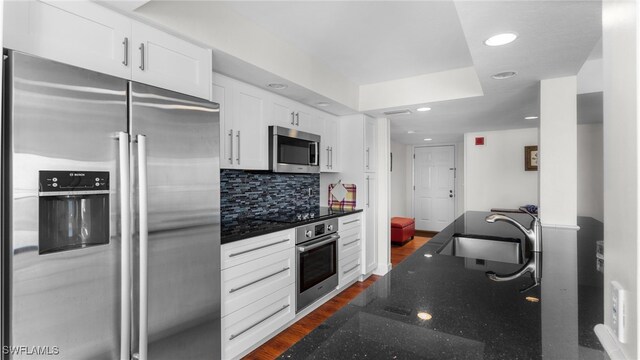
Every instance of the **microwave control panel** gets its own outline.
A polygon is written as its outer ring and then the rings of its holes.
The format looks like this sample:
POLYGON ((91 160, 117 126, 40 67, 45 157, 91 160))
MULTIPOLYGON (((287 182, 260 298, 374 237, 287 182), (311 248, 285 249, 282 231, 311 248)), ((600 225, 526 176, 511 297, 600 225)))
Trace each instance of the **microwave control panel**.
POLYGON ((109 171, 87 171, 63 170, 61 171, 39 171, 39 192, 56 192, 79 191, 100 191, 109 190, 109 171))

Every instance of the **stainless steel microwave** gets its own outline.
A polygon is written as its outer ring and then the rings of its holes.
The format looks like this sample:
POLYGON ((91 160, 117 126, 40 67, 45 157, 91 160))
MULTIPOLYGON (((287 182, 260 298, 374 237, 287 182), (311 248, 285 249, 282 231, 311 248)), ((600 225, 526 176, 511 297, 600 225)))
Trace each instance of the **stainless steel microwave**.
POLYGON ((269 167, 271 171, 281 173, 320 173, 320 156, 319 152, 321 136, 292 129, 276 126, 269 126, 269 167))

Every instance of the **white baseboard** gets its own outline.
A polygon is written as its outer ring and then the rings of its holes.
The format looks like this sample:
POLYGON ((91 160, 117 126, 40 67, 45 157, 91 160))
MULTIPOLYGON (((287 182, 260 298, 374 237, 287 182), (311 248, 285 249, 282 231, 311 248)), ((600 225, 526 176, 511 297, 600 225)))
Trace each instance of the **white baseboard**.
POLYGON ((609 327, 603 324, 599 324, 594 327, 594 330, 600 342, 611 360, 627 360, 621 347, 615 336, 609 327))
POLYGON ((392 266, 392 264, 390 263, 388 264, 384 264, 380 265, 380 263, 373 272, 373 274, 380 276, 384 276, 385 275, 391 270, 392 266))

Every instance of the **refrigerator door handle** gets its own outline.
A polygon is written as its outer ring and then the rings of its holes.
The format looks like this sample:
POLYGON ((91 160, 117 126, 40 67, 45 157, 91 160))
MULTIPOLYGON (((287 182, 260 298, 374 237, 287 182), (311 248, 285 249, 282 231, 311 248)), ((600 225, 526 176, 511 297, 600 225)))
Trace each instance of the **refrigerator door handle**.
POLYGON ((138 360, 147 360, 148 340, 148 323, 147 319, 148 313, 148 278, 147 274, 148 268, 148 228, 147 179, 147 168, 146 135, 137 135, 138 148, 138 156, 139 210, 139 252, 140 256, 139 263, 139 308, 139 331, 138 360))
POLYGON ((131 322, 130 316, 131 310, 131 282, 130 278, 131 250, 131 228, 129 212, 130 208, 129 141, 129 135, 124 132, 119 132, 118 136, 119 144, 120 206, 121 238, 121 288, 120 293, 121 297, 120 318, 120 360, 130 360, 131 322))

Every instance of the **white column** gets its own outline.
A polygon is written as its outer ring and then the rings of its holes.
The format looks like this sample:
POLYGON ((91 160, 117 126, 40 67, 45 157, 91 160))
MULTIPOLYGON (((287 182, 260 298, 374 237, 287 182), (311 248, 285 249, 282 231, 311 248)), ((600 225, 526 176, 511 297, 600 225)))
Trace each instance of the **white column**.
POLYGON ((377 219, 378 223, 377 230, 377 269, 373 272, 377 275, 385 275, 391 268, 390 245, 390 145, 390 121, 385 118, 376 118, 377 132, 376 130, 377 138, 377 187, 377 219))
POLYGON ((541 94, 540 103, 540 130, 539 153, 540 218, 544 225, 550 226, 575 227, 577 223, 577 80, 575 76, 542 80, 540 90, 541 94))
POLYGON ((604 78, 603 104, 604 116, 603 122, 604 174, 604 297, 605 301, 604 308, 605 325, 612 326, 611 281, 617 281, 626 290, 627 298, 626 328, 627 338, 626 343, 621 343, 616 339, 611 340, 627 359, 637 359, 640 355, 638 348, 638 312, 640 299, 638 295, 640 272, 638 260, 640 256, 639 237, 639 177, 640 162, 639 145, 638 80, 640 74, 638 70, 640 64, 638 54, 640 39, 638 32, 640 21, 640 8, 636 1, 618 0, 604 0, 603 5, 603 56, 604 78))

